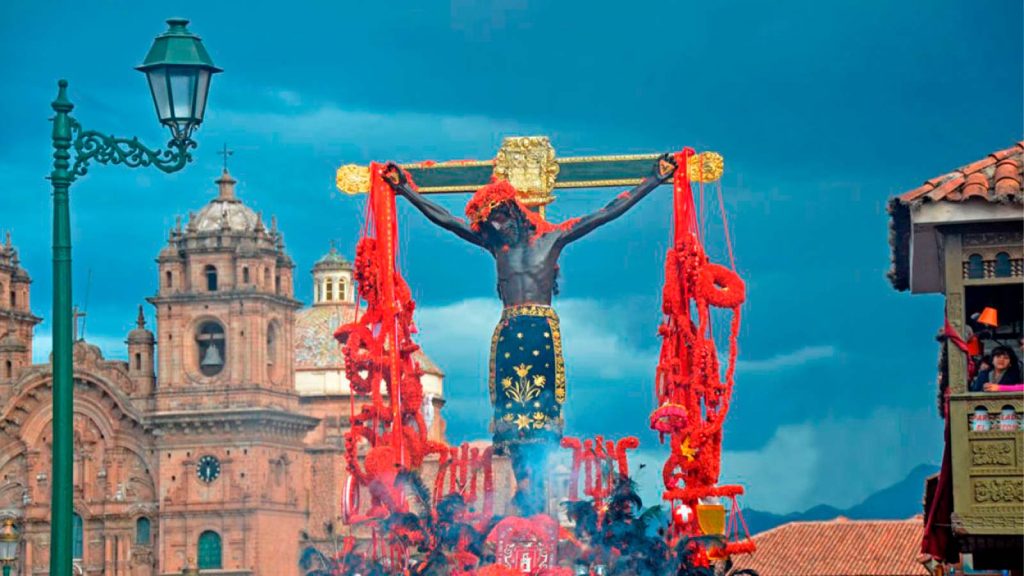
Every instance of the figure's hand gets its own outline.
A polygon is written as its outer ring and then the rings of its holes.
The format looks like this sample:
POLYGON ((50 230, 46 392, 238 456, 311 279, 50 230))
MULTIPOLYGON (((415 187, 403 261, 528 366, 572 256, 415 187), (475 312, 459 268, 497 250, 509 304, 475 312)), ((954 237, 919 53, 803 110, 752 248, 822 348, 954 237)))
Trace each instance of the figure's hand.
POLYGON ((678 167, 673 154, 667 153, 659 157, 654 167, 654 175, 662 181, 666 181, 672 177, 678 167))
POLYGON ((405 173, 398 165, 393 162, 388 162, 384 167, 382 175, 385 181, 394 189, 399 190, 406 184, 407 180, 405 173))
POLYGON ((983 385, 983 390, 987 392, 998 392, 999 390, 999 384, 987 383, 983 385))

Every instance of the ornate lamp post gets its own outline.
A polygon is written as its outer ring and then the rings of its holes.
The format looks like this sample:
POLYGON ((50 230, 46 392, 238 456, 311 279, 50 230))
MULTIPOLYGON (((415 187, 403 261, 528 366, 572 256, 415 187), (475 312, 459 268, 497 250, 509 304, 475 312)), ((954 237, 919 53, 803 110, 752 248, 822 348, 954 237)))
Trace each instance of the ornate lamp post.
POLYGON ((189 150, 197 146, 190 136, 203 120, 211 77, 222 70, 214 65, 199 38, 188 31, 186 19, 169 19, 169 30, 156 38, 139 70, 146 74, 160 122, 171 129, 172 138, 166 150, 151 150, 134 138, 120 138, 85 129, 69 114, 74 107, 67 95, 67 80, 60 80, 57 98, 52 102, 54 163, 50 178, 53 189, 54 214, 53 247, 53 435, 50 576, 65 576, 72 573, 72 483, 73 395, 70 220, 68 195, 70 186, 77 178, 85 175, 91 162, 102 164, 123 164, 131 168, 153 166, 167 173, 181 170, 192 158, 189 150))
POLYGON ((16 564, 17 561, 20 533, 13 519, 7 518, 4 522, 3 526, 0 530, 0 564, 3 576, 10 576, 12 566, 16 564))

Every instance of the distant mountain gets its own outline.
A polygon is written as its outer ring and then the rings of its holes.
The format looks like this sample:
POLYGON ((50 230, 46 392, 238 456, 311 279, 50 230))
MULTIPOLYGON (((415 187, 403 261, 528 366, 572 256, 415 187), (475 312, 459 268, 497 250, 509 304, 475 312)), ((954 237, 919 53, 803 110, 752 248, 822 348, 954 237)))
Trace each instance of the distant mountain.
POLYGON ((929 465, 920 465, 912 470, 906 478, 867 497, 863 502, 844 510, 825 505, 818 505, 802 512, 792 513, 782 515, 750 509, 743 509, 743 516, 752 535, 765 531, 785 523, 796 521, 812 521, 829 520, 842 516, 852 519, 904 519, 923 513, 923 494, 925 478, 939 471, 937 467, 929 465))

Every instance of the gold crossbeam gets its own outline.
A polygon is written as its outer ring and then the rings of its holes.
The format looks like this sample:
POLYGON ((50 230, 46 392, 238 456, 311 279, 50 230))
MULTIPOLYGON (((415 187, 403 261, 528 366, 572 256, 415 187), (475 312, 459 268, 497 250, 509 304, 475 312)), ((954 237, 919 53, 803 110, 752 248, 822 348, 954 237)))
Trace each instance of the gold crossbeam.
MULTIPOLYGON (((661 154, 606 155, 557 158, 548 138, 540 136, 506 138, 494 159, 482 161, 421 162, 401 165, 410 175, 421 194, 472 193, 496 177, 508 180, 520 192, 523 203, 529 206, 543 206, 554 200, 553 189, 589 188, 637 185, 651 173, 652 162, 661 154)), ((708 183, 720 179, 724 168, 724 161, 721 155, 713 152, 704 152, 690 157, 687 168, 691 181, 708 183)), ((349 164, 338 168, 336 179, 338 189, 347 194, 366 193, 369 187, 369 171, 367 166, 349 164)))

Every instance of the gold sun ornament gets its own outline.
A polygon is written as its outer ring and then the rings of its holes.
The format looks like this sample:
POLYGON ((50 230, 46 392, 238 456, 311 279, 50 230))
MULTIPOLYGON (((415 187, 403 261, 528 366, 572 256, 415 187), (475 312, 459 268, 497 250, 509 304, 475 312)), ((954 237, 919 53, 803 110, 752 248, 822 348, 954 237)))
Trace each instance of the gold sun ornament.
POLYGON ((336 173, 336 186, 342 192, 349 195, 353 195, 367 192, 370 187, 370 171, 368 166, 362 166, 354 164, 349 164, 339 167, 336 173))
POLYGON ((702 152, 689 158, 687 162, 687 172, 690 182, 710 183, 720 179, 724 171, 724 159, 722 155, 715 152, 702 152))

